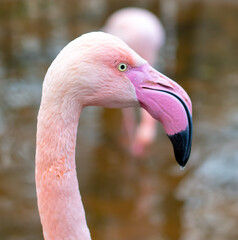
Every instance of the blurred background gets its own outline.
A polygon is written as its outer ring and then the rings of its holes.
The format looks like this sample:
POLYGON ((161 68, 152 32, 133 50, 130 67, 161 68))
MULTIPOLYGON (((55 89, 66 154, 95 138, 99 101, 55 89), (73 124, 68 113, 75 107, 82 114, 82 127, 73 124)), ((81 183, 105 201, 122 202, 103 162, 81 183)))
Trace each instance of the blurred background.
POLYGON ((36 201, 34 174, 34 166, 36 119, 41 97, 41 85, 48 67, 59 51, 70 41, 81 34, 100 29, 110 14, 121 8, 132 6, 148 9, 160 18, 166 33, 166 41, 158 68, 169 77, 177 81, 189 94, 193 103, 194 134, 191 157, 185 170, 181 170, 175 161, 171 144, 159 124, 157 137, 146 157, 137 160, 129 154, 125 138, 121 130, 122 114, 120 110, 90 107, 85 109, 80 119, 76 157, 80 189, 92 238, 99 240, 225 240, 238 240, 238 55, 238 0, 86 0, 0 0, 0 240, 34 240, 43 239, 36 201))

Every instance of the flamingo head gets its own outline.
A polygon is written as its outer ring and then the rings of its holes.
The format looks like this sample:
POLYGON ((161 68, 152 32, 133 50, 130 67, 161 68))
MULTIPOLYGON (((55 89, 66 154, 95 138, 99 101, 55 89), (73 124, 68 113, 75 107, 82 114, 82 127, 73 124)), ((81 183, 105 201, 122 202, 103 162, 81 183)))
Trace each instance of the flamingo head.
POLYGON ((113 13, 107 20, 102 30, 118 37, 128 44, 130 47, 151 64, 155 64, 159 51, 163 45, 165 41, 165 32, 161 23, 159 19, 154 14, 149 11, 145 9, 134 7, 128 7, 119 10, 113 13))
POLYGON ((135 106, 137 105, 147 110, 151 116, 160 122, 172 142, 176 159, 181 166, 185 166, 189 157, 191 148, 192 128, 192 107, 190 99, 185 91, 178 84, 157 71, 153 68, 142 58, 118 38, 109 34, 100 32, 85 34, 68 44, 61 52, 54 61, 48 71, 47 75, 58 75, 54 78, 46 76, 44 86, 47 90, 51 87, 59 91, 63 91, 65 95, 69 94, 84 107, 91 105, 102 106, 112 108, 119 108, 135 106), (51 79, 57 79, 57 86, 48 81, 54 81, 51 79), (55 71, 56 65, 58 70, 55 71))

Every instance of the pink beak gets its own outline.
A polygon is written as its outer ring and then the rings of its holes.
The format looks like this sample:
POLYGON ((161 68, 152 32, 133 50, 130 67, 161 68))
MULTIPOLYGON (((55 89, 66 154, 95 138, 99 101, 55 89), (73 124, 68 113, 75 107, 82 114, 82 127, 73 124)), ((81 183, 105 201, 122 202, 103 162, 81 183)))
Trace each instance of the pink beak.
POLYGON ((126 74, 133 84, 135 88, 137 97, 141 106, 149 112, 152 117, 161 122, 165 131, 172 142, 176 159, 180 166, 185 166, 189 158, 191 150, 192 134, 192 106, 191 101, 186 92, 178 84, 152 68, 148 63, 138 68, 133 68, 127 71, 126 74))

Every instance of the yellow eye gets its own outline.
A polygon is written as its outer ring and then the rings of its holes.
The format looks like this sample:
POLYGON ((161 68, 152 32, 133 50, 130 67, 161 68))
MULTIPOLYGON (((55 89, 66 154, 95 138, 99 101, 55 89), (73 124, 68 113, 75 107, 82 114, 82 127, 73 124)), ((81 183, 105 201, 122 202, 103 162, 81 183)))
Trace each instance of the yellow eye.
POLYGON ((122 72, 126 71, 128 67, 126 63, 121 63, 118 65, 118 69, 121 73, 122 72))

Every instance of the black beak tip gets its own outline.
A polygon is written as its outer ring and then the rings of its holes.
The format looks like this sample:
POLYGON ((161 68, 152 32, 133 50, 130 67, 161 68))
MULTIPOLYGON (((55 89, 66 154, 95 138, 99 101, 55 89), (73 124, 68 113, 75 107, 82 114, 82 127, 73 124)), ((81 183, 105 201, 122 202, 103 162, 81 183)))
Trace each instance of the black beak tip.
POLYGON ((189 158, 191 150, 191 128, 190 130, 188 126, 185 130, 180 132, 173 135, 168 135, 173 145, 174 151, 175 156, 176 160, 181 167, 184 167, 186 164, 189 158))

